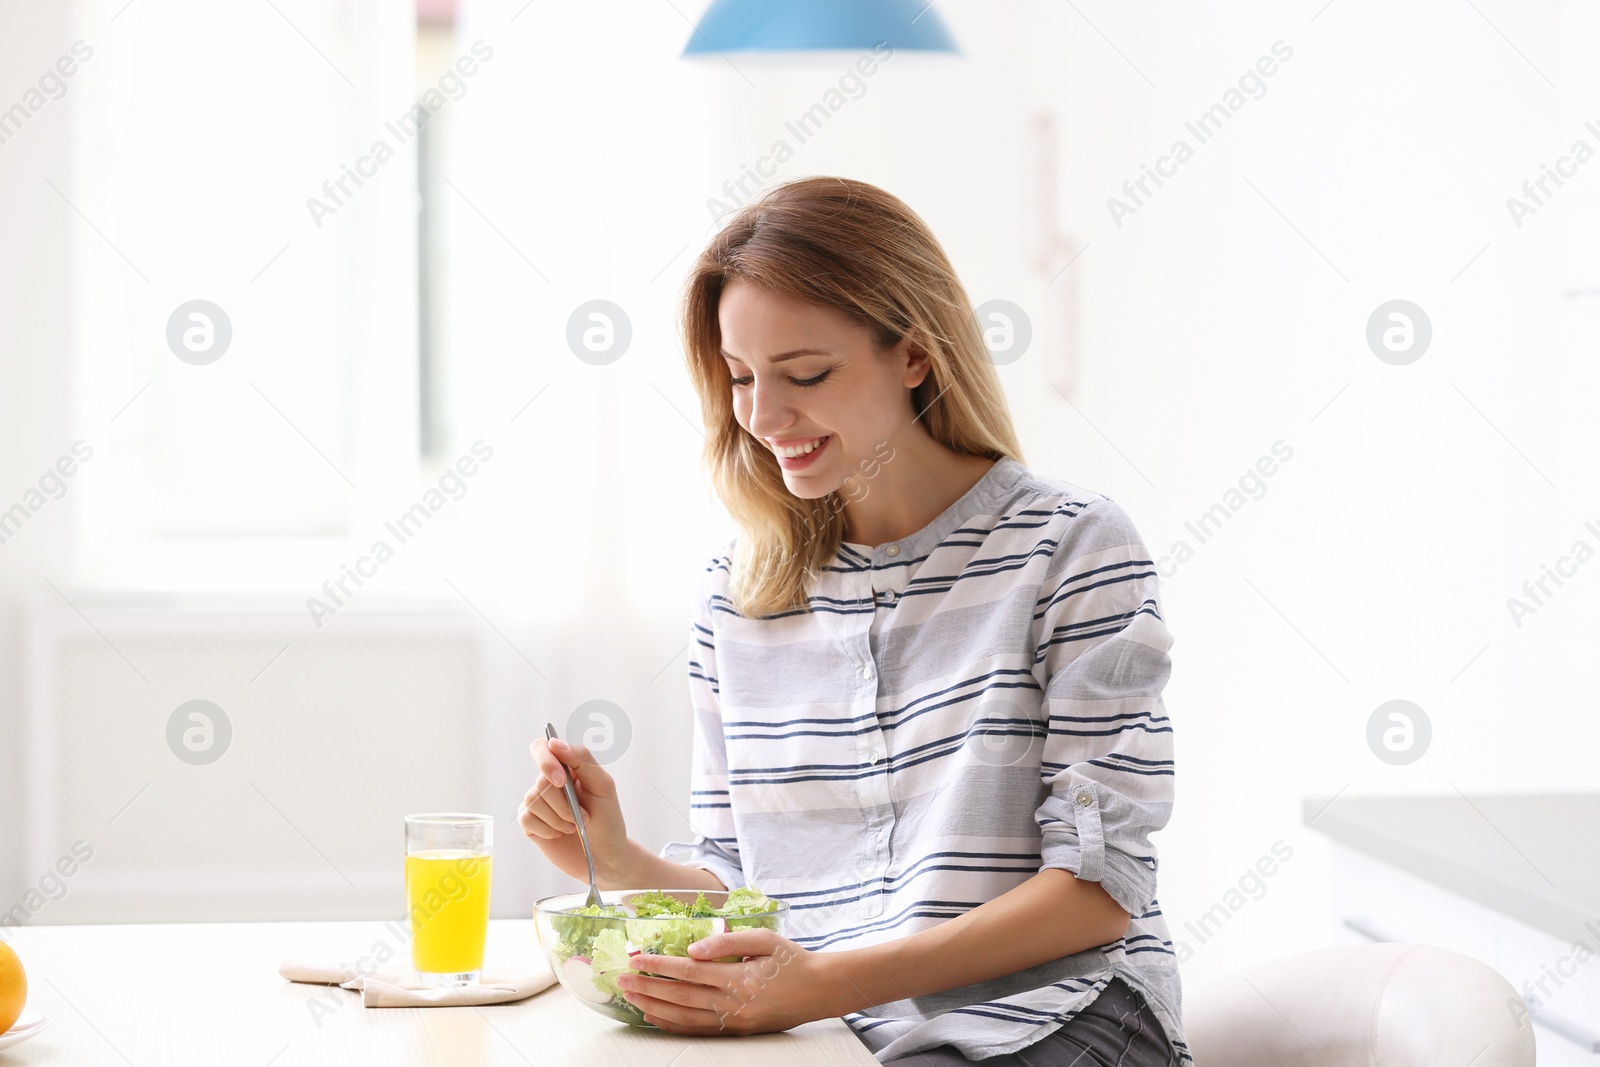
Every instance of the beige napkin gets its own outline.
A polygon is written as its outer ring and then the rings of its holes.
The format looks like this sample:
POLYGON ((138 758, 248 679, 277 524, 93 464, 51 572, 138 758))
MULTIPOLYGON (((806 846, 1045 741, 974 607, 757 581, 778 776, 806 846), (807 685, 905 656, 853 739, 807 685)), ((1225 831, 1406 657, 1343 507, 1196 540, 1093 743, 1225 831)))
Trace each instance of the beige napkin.
POLYGON ((410 1007, 486 1005, 521 1001, 555 984, 555 976, 544 961, 525 971, 511 972, 485 971, 478 985, 452 988, 435 988, 422 986, 409 970, 379 969, 364 977, 346 964, 333 965, 287 958, 280 964, 279 975, 292 982, 334 985, 360 992, 364 1007, 410 1007))

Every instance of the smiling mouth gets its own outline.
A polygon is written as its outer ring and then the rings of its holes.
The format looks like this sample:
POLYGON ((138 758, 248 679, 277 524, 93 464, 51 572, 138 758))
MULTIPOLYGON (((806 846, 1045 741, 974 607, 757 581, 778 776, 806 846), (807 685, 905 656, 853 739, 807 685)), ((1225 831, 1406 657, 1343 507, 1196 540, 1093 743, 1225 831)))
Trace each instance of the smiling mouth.
POLYGON ((820 461, 821 454, 832 441, 832 434, 780 448, 773 447, 777 463, 783 471, 797 474, 807 470, 820 461))
POLYGON ((798 458, 808 454, 823 446, 832 435, 824 435, 796 445, 784 446, 771 446, 775 454, 781 458, 798 458))

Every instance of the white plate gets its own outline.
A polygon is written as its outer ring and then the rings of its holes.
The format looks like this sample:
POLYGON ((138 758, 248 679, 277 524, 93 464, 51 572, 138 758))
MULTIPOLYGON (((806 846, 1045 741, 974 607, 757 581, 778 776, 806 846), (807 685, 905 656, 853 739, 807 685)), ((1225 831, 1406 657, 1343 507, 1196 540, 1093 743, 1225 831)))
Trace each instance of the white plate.
POLYGON ((25 1008, 20 1017, 11 1029, 0 1035, 0 1049, 12 1047, 36 1035, 49 1025, 49 1020, 36 1011, 25 1008))

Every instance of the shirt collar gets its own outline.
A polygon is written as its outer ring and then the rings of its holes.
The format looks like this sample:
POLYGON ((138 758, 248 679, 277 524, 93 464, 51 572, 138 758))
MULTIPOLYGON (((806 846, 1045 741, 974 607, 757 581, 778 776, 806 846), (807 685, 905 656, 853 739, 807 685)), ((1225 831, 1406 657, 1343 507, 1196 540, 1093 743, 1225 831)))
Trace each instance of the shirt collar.
POLYGON ((856 565, 855 555, 870 560, 874 566, 920 559, 940 543, 964 521, 977 515, 992 513, 1021 479, 1027 468, 1011 457, 1002 457, 967 491, 924 527, 906 537, 874 547, 848 542, 841 543, 840 559, 848 565, 856 565), (891 546, 898 550, 892 555, 887 552, 891 546))

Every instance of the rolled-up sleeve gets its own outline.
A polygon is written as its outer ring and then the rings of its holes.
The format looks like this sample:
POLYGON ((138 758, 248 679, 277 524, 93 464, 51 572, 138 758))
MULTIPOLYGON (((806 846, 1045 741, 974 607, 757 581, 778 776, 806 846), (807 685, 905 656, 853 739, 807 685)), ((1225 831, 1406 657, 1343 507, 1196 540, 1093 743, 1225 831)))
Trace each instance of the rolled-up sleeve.
POLYGON ((1044 691, 1043 710, 1048 717, 1041 772, 1049 791, 1035 815, 1042 834, 1041 869, 1061 868, 1084 880, 1097 881, 1120 907, 1137 917, 1147 911, 1156 893, 1157 857, 1149 836, 1169 822, 1174 792, 1173 732, 1160 695, 1170 673, 1171 636, 1162 617, 1155 566, 1127 514, 1110 498, 1098 498, 1076 515, 1056 547, 1035 607, 1036 674, 1044 691))
POLYGON ((730 800, 726 752, 722 727, 716 659, 710 605, 710 576, 714 567, 726 565, 724 556, 712 561, 693 601, 688 671, 693 720, 693 742, 690 779, 690 811, 693 840, 668 842, 659 854, 666 859, 712 872, 729 890, 745 885, 730 800))

